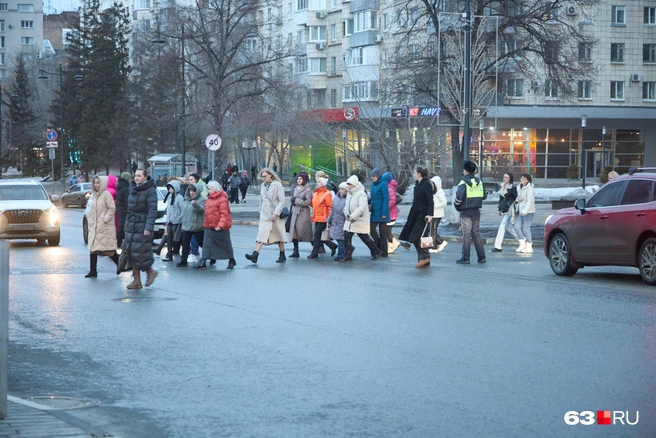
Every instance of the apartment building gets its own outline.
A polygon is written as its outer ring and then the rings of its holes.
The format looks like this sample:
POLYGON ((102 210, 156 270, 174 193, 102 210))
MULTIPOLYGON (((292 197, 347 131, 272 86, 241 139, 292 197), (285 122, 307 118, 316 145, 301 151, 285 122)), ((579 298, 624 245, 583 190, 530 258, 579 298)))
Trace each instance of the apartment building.
POLYGON ((7 76, 7 69, 13 64, 13 60, 19 55, 25 60, 40 58, 43 52, 43 2, 23 2, 28 0, 8 1, 0 2, 0 80, 7 76))

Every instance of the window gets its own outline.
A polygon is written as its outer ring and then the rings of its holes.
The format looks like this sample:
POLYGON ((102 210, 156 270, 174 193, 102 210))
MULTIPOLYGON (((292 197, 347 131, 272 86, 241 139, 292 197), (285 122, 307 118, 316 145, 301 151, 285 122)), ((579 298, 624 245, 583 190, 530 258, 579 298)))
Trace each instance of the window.
POLYGON ((605 207, 610 207, 618 205, 620 195, 624 189, 624 184, 622 183, 605 184, 587 203, 586 207, 590 208, 605 207))
POLYGON ((331 41, 333 41, 333 42, 337 40, 337 26, 336 24, 332 24, 331 27, 331 41))
POLYGON ((361 46, 360 48, 356 48, 352 49, 348 52, 347 53, 347 65, 362 65, 363 63, 363 49, 361 46))
POLYGON ((388 15, 389 14, 386 13, 382 14, 382 29, 386 31, 387 29, 388 31, 388 15))
POLYGON ((420 56, 419 45, 417 44, 411 44, 409 48, 411 61, 416 62, 419 60, 420 56))
POLYGON ((579 81, 578 84, 578 99, 581 100, 590 100, 591 98, 591 81, 579 81))
POLYGON ((643 99, 646 100, 652 101, 656 101, 656 82, 643 82, 643 99))
POLYGON ((377 20, 377 11, 365 11, 354 13, 354 19, 353 17, 354 25, 354 32, 358 32, 365 31, 371 29, 375 29, 378 27, 377 20))
POLYGON ((0 53, 0 65, 5 65, 5 53, 0 53))
POLYGON ((34 12, 34 9, 33 4, 17 4, 17 8, 18 12, 34 12))
POLYGON ((8 3, 0 3, 0 11, 8 11, 8 3))
POLYGON ((622 63, 624 62, 624 43, 611 43, 611 62, 622 63))
POLYGON ((648 63, 656 63, 656 44, 644 44, 643 47, 643 62, 648 63))
POLYGON ((309 28, 310 32, 310 36, 309 41, 318 41, 316 42, 322 41, 320 42, 326 41, 326 26, 312 26, 309 28))
POLYGON ((308 6, 309 0, 297 0, 297 11, 306 10, 308 9, 308 6))
POLYGON ((349 19, 344 22, 344 27, 343 32, 344 36, 348 36, 353 34, 354 30, 354 21, 353 19, 349 19))
POLYGON ((303 42, 303 32, 304 31, 301 30, 297 31, 296 40, 297 45, 301 45, 303 42))
POLYGON ((578 52, 578 60, 581 62, 591 62, 592 48, 592 44, 588 43, 579 43, 578 52))
POLYGON ((330 106, 334 108, 335 107, 337 107, 337 90, 335 89, 331 89, 330 92, 330 106))
POLYGON ((378 93, 379 85, 378 81, 365 81, 363 82, 355 82, 349 85, 344 86, 343 100, 378 100, 378 93))
POLYGON ((312 108, 312 94, 310 90, 307 90, 306 93, 306 102, 307 108, 312 108))
POLYGON ((149 0, 136 0, 134 4, 135 4, 135 9, 150 9, 151 7, 151 1, 149 0))
POLYGON ((413 26, 417 25, 419 18, 419 12, 418 8, 415 7, 410 9, 410 22, 412 26, 413 26))
POLYGON ((505 95, 508 97, 515 98, 524 96, 523 90, 523 86, 524 80, 522 79, 504 79, 505 95))
POLYGON ((257 50, 257 39, 253 38, 248 38, 244 40, 244 50, 247 52, 253 52, 257 50))
POLYGON ((146 31, 150 30, 150 20, 146 19, 143 19, 138 21, 139 30, 142 31, 146 31))
POLYGON ((331 68, 330 73, 336 75, 337 73, 337 58, 335 57, 331 57, 331 68))
POLYGON ((322 108, 326 106, 326 90, 324 89, 316 89, 318 90, 314 90, 316 95, 315 98, 316 96, 317 107, 322 108))
POLYGON ((502 44, 501 51, 503 55, 510 55, 512 56, 517 50, 517 42, 514 38, 510 37, 506 37, 505 41, 502 42, 502 44))
POLYGON ((614 6, 616 5, 612 6, 612 25, 625 25, 625 6, 614 6))
POLYGON ((406 25, 406 18, 403 9, 397 9, 395 12, 396 15, 394 20, 397 28, 404 28, 406 25))
POLYGON ((546 21, 550 21, 553 22, 558 21, 559 13, 559 8, 558 4, 549 3, 546 7, 545 15, 544 17, 546 21))
POLYGON ((5 22, 4 20, 0 20, 0 32, 4 32, 5 30, 5 22))
POLYGON ((647 24, 652 25, 656 25, 656 7, 644 7, 644 23, 647 24))
POLYGON ((624 82, 622 81, 611 81, 611 87, 610 94, 611 100, 624 100, 624 82))
POLYGON ((34 38, 32 37, 21 37, 21 45, 34 45, 34 38))
POLYGON ((552 82, 554 81, 548 80, 546 81, 545 82, 545 98, 550 99, 554 99, 558 98, 558 90, 557 85, 552 82))
POLYGON ((5 38, 4 36, 0 36, 0 48, 5 48, 5 38))
POLYGON ((653 182, 649 180, 636 180, 638 179, 628 181, 628 185, 622 197, 621 205, 630 205, 648 203, 654 201, 653 192, 653 182))
POLYGON ((312 74, 325 74, 326 72, 326 58, 309 58, 309 72, 312 74))
POLYGON ((34 21, 30 20, 21 20, 21 28, 24 29, 29 29, 34 28, 34 21))
POLYGON ((288 17, 291 18, 293 14, 293 12, 292 3, 288 3, 287 6, 288 4, 288 17))
POLYGON ((304 73, 308 71, 308 60, 307 56, 301 56, 296 58, 295 67, 295 73, 304 73))

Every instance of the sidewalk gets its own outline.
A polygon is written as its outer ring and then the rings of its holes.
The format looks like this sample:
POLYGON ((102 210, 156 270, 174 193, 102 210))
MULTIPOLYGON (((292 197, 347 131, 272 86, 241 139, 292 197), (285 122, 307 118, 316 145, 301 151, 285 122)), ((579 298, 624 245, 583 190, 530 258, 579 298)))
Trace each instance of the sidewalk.
POLYGON ((7 417, 0 420, 0 437, 44 438, 49 437, 65 437, 69 438, 86 437, 109 437, 113 436, 78 419, 71 415, 61 411, 49 410, 42 410, 45 407, 16 397, 8 396, 7 409, 7 417))

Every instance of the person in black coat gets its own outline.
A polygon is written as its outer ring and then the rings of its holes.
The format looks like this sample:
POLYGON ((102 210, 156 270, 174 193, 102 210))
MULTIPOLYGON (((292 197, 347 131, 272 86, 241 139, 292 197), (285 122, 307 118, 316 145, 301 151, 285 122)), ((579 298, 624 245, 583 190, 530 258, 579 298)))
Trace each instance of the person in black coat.
POLYGON ((132 179, 132 175, 128 172, 123 172, 117 182, 116 191, 116 208, 118 220, 117 243, 118 247, 121 247, 125 234, 125 225, 127 204, 129 193, 130 182, 132 179))
POLYGON ((130 192, 128 197, 125 228, 125 243, 129 256, 129 260, 132 265, 134 280, 126 288, 131 289, 142 289, 141 271, 147 271, 146 287, 151 286, 158 274, 152 267, 154 260, 152 249, 155 221, 157 217, 157 206, 158 200, 157 191, 153 179, 149 177, 145 169, 136 169, 134 180, 130 187, 130 192))
POLYGON ((427 168, 418 167, 413 175, 416 182, 414 189, 414 200, 405 225, 402 230, 399 239, 414 244, 418 254, 418 262, 415 268, 426 268, 430 266, 430 255, 429 248, 422 248, 420 244, 420 239, 424 234, 427 229, 430 236, 430 226, 434 209, 433 196, 436 190, 429 178, 429 173, 427 168))

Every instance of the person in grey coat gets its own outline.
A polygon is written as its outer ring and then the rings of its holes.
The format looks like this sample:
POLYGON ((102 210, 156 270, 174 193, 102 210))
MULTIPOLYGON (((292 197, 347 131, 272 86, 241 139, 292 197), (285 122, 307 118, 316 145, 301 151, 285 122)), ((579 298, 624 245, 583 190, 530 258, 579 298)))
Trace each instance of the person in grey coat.
POLYGON ((129 255, 129 260, 132 265, 134 281, 127 285, 127 289, 139 289, 143 287, 141 281, 141 271, 147 271, 146 287, 151 286, 158 274, 152 267, 154 260, 152 249, 152 242, 154 238, 154 228, 157 215, 157 206, 158 198, 154 181, 148 175, 146 169, 137 169, 134 176, 134 181, 130 187, 130 191, 127 202, 125 229, 125 249, 129 255))
POLYGON ((343 212, 344 208, 346 205, 346 197, 348 193, 348 185, 343 181, 339 186, 338 192, 333 200, 332 209, 327 221, 330 227, 330 238, 336 240, 338 244, 337 254, 334 259, 336 261, 343 261, 345 256, 344 233, 344 225, 346 217, 343 212))
POLYGON ((308 185, 309 178, 307 173, 302 173, 297 176, 296 184, 297 183, 290 201, 292 206, 289 233, 289 238, 293 243, 293 252, 290 258, 296 258, 300 257, 299 250, 299 242, 313 242, 313 237, 312 222, 311 217, 310 206, 312 202, 312 193, 308 185))
POLYGON ((203 223, 204 219, 206 198, 202 194, 203 186, 198 183, 188 185, 182 207, 181 217, 182 237, 182 253, 180 262, 175 265, 178 267, 186 267, 190 250, 191 239, 194 235, 198 243, 204 241, 204 232, 203 223))
POLYGON ((241 178, 236 171, 230 177, 228 181, 230 186, 230 193, 229 199, 230 203, 239 203, 239 187, 241 183, 241 178))
MULTIPOLYGON (((173 178, 166 186, 168 193, 165 198, 166 208, 166 217, 167 221, 166 230, 166 234, 162 237, 162 241, 166 243, 167 247, 167 253, 163 261, 173 261, 173 253, 179 253, 182 239, 182 234, 181 225, 182 205, 184 201, 184 197, 180 193, 180 182, 173 178)), ((156 249, 154 253, 159 254, 156 249)), ((161 248, 157 248, 161 251, 161 248)))

